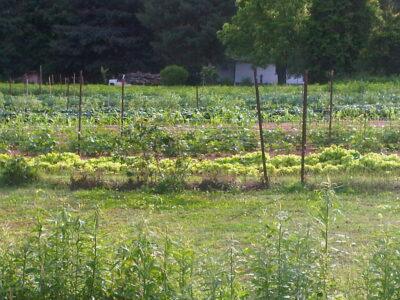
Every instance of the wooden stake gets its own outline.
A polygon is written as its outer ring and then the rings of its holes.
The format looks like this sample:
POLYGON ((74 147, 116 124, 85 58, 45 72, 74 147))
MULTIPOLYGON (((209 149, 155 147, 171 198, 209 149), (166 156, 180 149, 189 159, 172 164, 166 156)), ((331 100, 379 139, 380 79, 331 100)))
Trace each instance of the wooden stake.
POLYGON ((65 78, 65 83, 67 87, 66 92, 66 96, 67 106, 66 108, 68 112, 69 109, 69 99, 70 87, 69 78, 65 78))
POLYGON ((305 71, 304 76, 304 92, 303 97, 304 95, 303 102, 303 119, 302 134, 302 138, 301 159, 301 182, 303 185, 306 183, 305 172, 305 159, 306 155, 307 139, 307 127, 308 105, 308 71, 305 71))
POLYGON ((78 122, 78 154, 82 153, 81 152, 81 144, 82 126, 82 99, 83 81, 83 72, 81 69, 80 74, 80 79, 79 98, 79 103, 78 122))
POLYGON ((329 124, 328 137, 328 141, 330 145, 332 142, 332 132, 333 114, 333 85, 334 75, 334 71, 332 70, 330 74, 330 93, 329 112, 329 124))
POLYGON ((75 100, 76 95, 76 91, 75 87, 76 83, 76 75, 77 74, 73 73, 73 84, 74 98, 75 100))
POLYGON ((29 80, 27 76, 25 78, 25 92, 27 98, 29 94, 28 88, 29 80))
POLYGON ((258 69, 254 68, 254 84, 256 96, 257 112, 259 126, 259 130, 261 146, 262 159, 263 171, 263 181, 264 185, 268 188, 270 187, 270 182, 267 170, 266 159, 265 149, 265 145, 263 131, 263 119, 261 109, 260 96, 259 91, 259 87, 257 77, 257 70, 258 69))
POLYGON ((199 88, 196 84, 196 99, 197 109, 199 109, 199 88))
POLYGON ((40 65, 39 78, 39 92, 41 95, 42 91, 43 77, 42 65, 40 65))
POLYGON ((49 92, 51 96, 52 94, 52 84, 50 75, 48 80, 49 88, 49 92))
POLYGON ((121 110, 120 123, 120 127, 121 135, 123 135, 124 124, 125 106, 125 75, 123 75, 121 89, 121 110))

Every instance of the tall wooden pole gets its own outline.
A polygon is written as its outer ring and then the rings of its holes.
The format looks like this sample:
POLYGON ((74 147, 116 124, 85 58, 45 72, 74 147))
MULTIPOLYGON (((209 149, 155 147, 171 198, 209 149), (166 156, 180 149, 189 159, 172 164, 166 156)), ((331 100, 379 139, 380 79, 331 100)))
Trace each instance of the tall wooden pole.
POLYGON ((257 70, 258 69, 254 68, 254 84, 256 96, 257 112, 259 126, 259 130, 261 146, 262 159, 263 171, 263 181, 264 185, 268 188, 270 187, 270 182, 267 170, 266 160, 265 145, 263 131, 263 119, 261 109, 261 107, 259 89, 257 74, 257 70))
POLYGON ((306 183, 305 172, 305 162, 307 143, 307 126, 308 104, 308 71, 305 71, 304 76, 304 90, 303 97, 303 112, 302 137, 301 158, 301 182, 303 185, 306 183))
POLYGON ((65 78, 65 83, 67 87, 66 91, 66 95, 67 107, 66 106, 68 112, 69 108, 69 99, 70 89, 70 85, 69 78, 65 78))
POLYGON ((28 77, 26 75, 25 80, 25 91, 26 97, 28 97, 29 93, 28 87, 29 81, 28 77))
POLYGON ((333 85, 334 75, 334 71, 332 70, 330 74, 330 93, 329 112, 329 124, 328 137, 328 141, 330 145, 332 142, 332 132, 333 114, 333 85))
POLYGON ((83 72, 81 69, 80 74, 80 79, 79 98, 79 103, 78 122, 78 154, 82 153, 81 152, 81 145, 82 127, 82 99, 83 81, 83 72))
POLYGON ((41 66, 40 64, 39 77, 39 92, 41 95, 42 91, 43 77, 43 75, 42 64, 41 66))
POLYGON ((196 101, 197 109, 199 109, 199 88, 197 84, 196 86, 196 101))
POLYGON ((49 87, 49 92, 51 96, 52 94, 52 85, 51 78, 49 75, 48 81, 49 87))
POLYGON ((123 75, 121 89, 121 108, 120 125, 120 130, 122 136, 123 134, 124 124, 125 106, 125 75, 123 75))
POLYGON ((76 94, 76 87, 75 89, 76 81, 76 75, 77 74, 73 73, 73 86, 74 96, 73 94, 75 100, 76 94))

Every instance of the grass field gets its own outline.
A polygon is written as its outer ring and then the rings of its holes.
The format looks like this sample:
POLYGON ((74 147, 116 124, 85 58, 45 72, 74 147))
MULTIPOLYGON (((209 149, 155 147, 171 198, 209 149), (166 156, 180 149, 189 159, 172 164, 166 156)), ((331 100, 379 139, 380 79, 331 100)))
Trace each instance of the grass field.
MULTIPOLYGON (((315 220, 314 210, 319 198, 317 191, 328 178, 320 177, 312 178, 309 189, 300 187, 292 177, 286 177, 271 190, 246 192, 237 191, 223 192, 201 192, 191 191, 169 194, 155 194, 149 191, 119 192, 105 189, 70 191, 67 186, 48 184, 30 185, 18 188, 2 188, 0 195, 0 222, 4 242, 26 240, 31 233, 39 216, 42 220, 52 219, 64 210, 88 220, 93 220, 96 209, 100 210, 100 229, 99 238, 103 247, 124 243, 130 236, 138 234, 137 226, 143 223, 156 241, 162 240, 165 233, 191 247, 199 258, 204 256, 224 259, 232 241, 235 240, 235 248, 244 257, 247 249, 259 245, 266 227, 277 223, 279 214, 286 212, 289 218, 284 223, 284 230, 293 233, 298 232, 305 234, 310 228, 316 239, 316 248, 318 244, 318 224, 315 220)), ((330 283, 329 295, 351 299, 362 299, 366 297, 364 283, 362 276, 374 245, 385 235, 394 235, 399 231, 400 189, 399 177, 388 178, 384 176, 352 176, 331 179, 337 195, 337 212, 329 233, 330 283)))

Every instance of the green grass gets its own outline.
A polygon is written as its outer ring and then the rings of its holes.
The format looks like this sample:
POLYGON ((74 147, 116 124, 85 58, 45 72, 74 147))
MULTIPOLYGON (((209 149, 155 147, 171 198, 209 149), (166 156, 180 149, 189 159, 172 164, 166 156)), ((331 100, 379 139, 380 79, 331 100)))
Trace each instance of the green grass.
MULTIPOLYGON (((24 240, 33 227, 36 217, 49 218, 66 208, 73 214, 86 218, 91 218, 98 207, 100 210, 100 230, 102 238, 112 243, 119 243, 124 237, 135 231, 135 225, 145 222, 153 232, 165 233, 188 242, 200 253, 206 249, 210 255, 217 256, 225 252, 232 238, 238 241, 242 250, 256 243, 266 224, 273 224, 279 211, 286 211, 290 217, 286 226, 291 232, 298 231, 305 232, 309 225, 317 237, 316 225, 312 215, 312 208, 316 203, 318 192, 313 188, 318 188, 326 178, 310 178, 310 188, 303 188, 296 184, 293 178, 283 178, 280 182, 276 182, 273 189, 265 191, 242 192, 238 191, 209 193, 192 191, 175 194, 159 195, 143 191, 121 192, 101 189, 88 191, 71 191, 65 188, 48 184, 30 185, 19 188, 0 188, 0 227, 10 240, 24 240)), ((337 290, 347 293, 353 291, 348 280, 360 280, 362 264, 359 262, 370 255, 371 248, 383 231, 395 232, 400 229, 399 215, 400 211, 399 178, 385 178, 385 176, 367 177, 332 178, 332 182, 338 186, 336 190, 340 211, 330 233, 330 244, 333 257, 333 270, 338 285, 337 290)))

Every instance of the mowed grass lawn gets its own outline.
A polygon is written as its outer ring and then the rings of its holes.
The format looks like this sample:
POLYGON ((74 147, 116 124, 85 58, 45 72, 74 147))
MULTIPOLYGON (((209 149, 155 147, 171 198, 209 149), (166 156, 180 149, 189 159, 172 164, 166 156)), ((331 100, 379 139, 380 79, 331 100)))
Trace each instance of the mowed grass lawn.
MULTIPOLYGON (((309 188, 303 188, 296 184, 294 178, 287 178, 286 181, 276 182, 271 190, 215 192, 188 191, 175 194, 155 194, 150 191, 137 191, 123 192, 100 189, 72 191, 67 186, 44 183, 16 188, 0 188, 0 224, 2 241, 23 240, 32 230, 37 217, 50 218, 65 209, 85 219, 92 218, 96 209, 100 210, 101 237, 111 243, 117 243, 136 230, 135 224, 146 224, 151 231, 161 235, 166 232, 173 237, 184 241, 191 245, 200 253, 205 251, 214 256, 223 255, 233 238, 239 242, 239 247, 243 249, 258 241, 266 225, 275 222, 278 213, 285 210, 290 218, 284 225, 288 231, 305 233, 310 227, 317 240, 319 235, 313 215, 313 207, 318 199, 319 189, 326 178, 311 178, 309 188)), ((396 233, 400 228, 400 182, 398 176, 371 175, 356 177, 339 177, 330 179, 336 188, 337 204, 336 221, 331 225, 330 242, 334 277, 345 290, 352 280, 359 280, 362 266, 362 259, 368 257, 374 244, 384 232, 396 233)))

